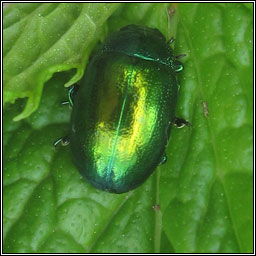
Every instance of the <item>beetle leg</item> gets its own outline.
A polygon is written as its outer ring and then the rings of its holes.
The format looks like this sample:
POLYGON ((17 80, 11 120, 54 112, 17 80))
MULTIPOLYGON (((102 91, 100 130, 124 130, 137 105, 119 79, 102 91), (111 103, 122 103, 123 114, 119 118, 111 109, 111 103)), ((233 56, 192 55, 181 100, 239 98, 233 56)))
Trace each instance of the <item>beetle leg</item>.
POLYGON ((176 61, 178 59, 180 59, 184 57, 188 55, 185 54, 180 54, 176 56, 175 57, 176 61))
POLYGON ((177 80, 177 84, 178 90, 179 91, 181 86, 179 81, 180 80, 176 79, 177 80))
POLYGON ((73 107, 74 99, 76 95, 79 88, 79 85, 75 84, 77 85, 70 86, 68 89, 68 100, 66 101, 61 102, 62 105, 68 105, 72 108, 73 107))
POLYGON ((184 68, 182 63, 180 61, 176 60, 174 62, 174 68, 175 72, 179 72, 183 70, 183 68, 184 68))
POLYGON ((188 127, 192 125, 187 121, 185 119, 179 118, 176 117, 173 122, 173 125, 177 126, 177 128, 183 128, 184 126, 188 126, 188 127))
POLYGON ((71 107, 73 107, 75 93, 77 92, 76 87, 74 84, 73 86, 71 86, 68 90, 68 100, 70 104, 71 107))
POLYGON ((63 136, 65 137, 62 137, 57 140, 53 143, 53 145, 56 149, 56 147, 60 142, 62 146, 67 146, 70 142, 68 136, 63 136))
POLYGON ((167 161, 167 156, 165 152, 161 159, 159 163, 158 162, 158 166, 166 163, 167 161))
POLYGON ((173 36, 167 41, 167 45, 168 43, 169 45, 173 43, 175 40, 173 36))
POLYGON ((62 100, 61 105, 67 105, 71 103, 68 101, 63 101, 62 100))

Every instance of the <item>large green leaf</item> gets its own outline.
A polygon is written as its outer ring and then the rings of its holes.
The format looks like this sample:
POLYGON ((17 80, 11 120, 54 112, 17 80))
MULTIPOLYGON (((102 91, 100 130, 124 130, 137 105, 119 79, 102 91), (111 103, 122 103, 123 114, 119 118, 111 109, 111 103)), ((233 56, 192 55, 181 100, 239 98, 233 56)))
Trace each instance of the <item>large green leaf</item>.
POLYGON ((91 45, 99 38, 102 31, 102 27, 107 19, 116 8, 117 4, 51 4, 41 3, 39 4, 23 4, 13 5, 6 9, 4 13, 4 47, 3 51, 4 59, 4 103, 9 102, 13 102, 18 98, 28 97, 26 107, 22 113, 15 117, 15 121, 28 117, 31 113, 37 109, 40 99, 44 83, 51 78, 54 73, 64 70, 77 69, 76 73, 66 85, 67 86, 77 81, 82 77, 86 61, 90 53, 91 45))
POLYGON ((253 13, 252 4, 231 3, 227 4, 175 4, 168 12, 169 4, 156 3, 146 4, 40 4, 27 4, 14 4, 4 10, 4 99, 6 103, 4 111, 4 173, 3 221, 4 225, 4 252, 24 253, 83 252, 161 252, 244 253, 253 251, 253 49, 253 13), (175 54, 186 53, 184 60, 185 69, 179 76, 181 87, 178 100, 177 115, 188 120, 193 125, 182 129, 173 128, 167 150, 168 162, 158 168, 145 184, 133 191, 119 195, 99 191, 82 179, 71 160, 69 147, 53 148, 52 142, 67 133, 71 109, 58 104, 65 99, 67 90, 62 86, 72 84, 82 76, 88 57, 98 41, 103 39, 105 35, 130 23, 142 24, 157 28, 168 38, 176 32, 175 54))

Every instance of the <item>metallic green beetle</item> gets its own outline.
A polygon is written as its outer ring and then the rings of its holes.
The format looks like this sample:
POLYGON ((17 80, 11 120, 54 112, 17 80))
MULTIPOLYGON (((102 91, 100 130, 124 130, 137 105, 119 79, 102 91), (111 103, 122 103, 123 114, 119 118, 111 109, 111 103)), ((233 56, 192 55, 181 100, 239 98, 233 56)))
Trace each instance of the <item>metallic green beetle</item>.
POLYGON ((173 54, 170 44, 158 30, 134 25, 129 25, 114 33, 106 39, 100 51, 92 59, 89 63, 73 103, 70 97, 73 107, 71 117, 69 138, 74 162, 85 179, 95 187, 112 193, 122 193, 133 189, 142 184, 165 158, 165 151, 169 138, 171 126, 175 118, 175 109, 179 84, 175 74, 183 69, 182 65, 173 54))

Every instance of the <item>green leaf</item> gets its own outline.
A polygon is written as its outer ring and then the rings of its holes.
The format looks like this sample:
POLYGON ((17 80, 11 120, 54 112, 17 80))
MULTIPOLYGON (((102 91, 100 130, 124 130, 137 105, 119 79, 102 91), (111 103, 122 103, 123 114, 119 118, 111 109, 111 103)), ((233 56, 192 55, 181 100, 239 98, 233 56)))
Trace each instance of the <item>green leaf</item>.
POLYGON ((80 80, 83 74, 85 65, 93 45, 100 38, 100 34, 103 24, 115 9, 117 8, 118 4, 56 4, 45 3, 37 4, 17 4, 9 6, 4 13, 4 47, 3 51, 4 59, 4 103, 9 102, 13 103, 18 98, 22 98, 29 97, 24 112, 15 117, 16 121, 27 117, 38 108, 40 99, 44 83, 51 78, 54 73, 64 71, 62 70, 76 69, 76 74, 64 85, 68 86, 80 80))
POLYGON ((124 253, 130 252, 151 253, 155 252, 170 253, 247 253, 253 251, 253 64, 253 13, 252 4, 233 3, 225 4, 187 4, 174 5, 157 3, 101 4, 47 4, 33 4, 14 4, 4 10, 4 97, 5 101, 3 135, 4 162, 3 181, 3 209, 4 239, 3 252, 8 253, 124 253), (173 127, 167 150, 168 162, 163 165, 140 187, 128 193, 117 195, 97 190, 82 179, 72 161, 69 147, 53 147, 51 143, 68 132, 69 126, 70 109, 59 104, 67 98, 67 91, 62 85, 68 86, 81 78, 89 55, 99 40, 103 40, 107 34, 131 23, 140 24, 157 28, 168 38, 176 33, 175 54, 187 53, 183 61, 185 69, 179 76, 181 86, 176 114, 188 120, 192 125, 181 129, 173 127), (14 123, 13 117, 24 120, 14 123))
POLYGON ((173 129, 168 149, 169 163, 161 168, 160 195, 162 199, 163 219, 163 228, 176 252, 207 252, 211 253, 222 252, 253 252, 253 212, 252 208, 253 198, 253 91, 253 59, 252 55, 253 43, 252 32, 253 27, 252 12, 241 4, 182 4, 179 9, 180 20, 177 32, 176 51, 180 53, 185 52, 188 56, 184 64, 185 70, 180 77, 181 89, 177 111, 177 115, 184 117, 191 122, 192 126, 181 130, 173 129))

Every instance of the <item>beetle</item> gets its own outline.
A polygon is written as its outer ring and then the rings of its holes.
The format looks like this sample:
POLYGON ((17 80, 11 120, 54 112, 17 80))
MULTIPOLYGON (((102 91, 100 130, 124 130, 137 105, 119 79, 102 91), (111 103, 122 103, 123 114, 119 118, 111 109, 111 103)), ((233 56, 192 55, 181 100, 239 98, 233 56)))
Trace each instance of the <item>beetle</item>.
POLYGON ((183 64, 177 60, 185 55, 174 56, 171 46, 173 39, 167 41, 160 31, 156 29, 135 25, 128 25, 107 37, 98 53, 91 59, 79 86, 79 90, 75 94, 73 87, 69 91, 69 101, 72 108, 69 136, 60 139, 55 142, 55 147, 60 141, 64 144, 70 141, 73 160, 82 176, 96 188, 114 193, 123 193, 136 188, 148 178, 159 164, 163 164, 166 160, 165 150, 169 139, 171 127, 177 120, 184 124, 180 119, 175 119, 175 110, 179 85, 176 74, 183 69, 183 64))

